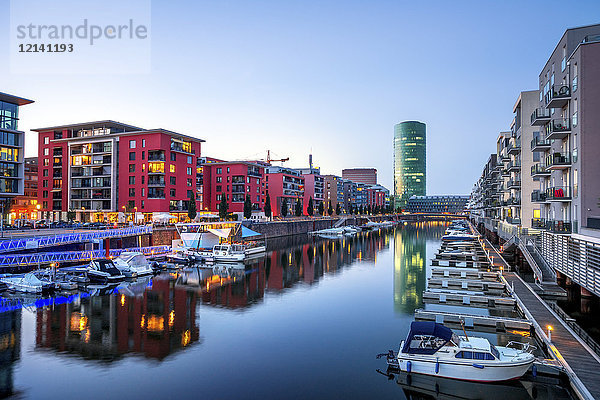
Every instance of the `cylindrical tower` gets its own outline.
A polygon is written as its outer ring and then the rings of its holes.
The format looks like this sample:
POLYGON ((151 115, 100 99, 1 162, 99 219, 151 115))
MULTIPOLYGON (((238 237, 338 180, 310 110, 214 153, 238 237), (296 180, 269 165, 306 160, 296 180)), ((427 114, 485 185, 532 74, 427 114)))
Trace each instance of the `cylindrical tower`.
POLYGON ((414 195, 422 196, 426 195, 426 124, 416 121, 405 121, 394 126, 394 183, 395 207, 398 208, 406 209, 408 199, 414 195))

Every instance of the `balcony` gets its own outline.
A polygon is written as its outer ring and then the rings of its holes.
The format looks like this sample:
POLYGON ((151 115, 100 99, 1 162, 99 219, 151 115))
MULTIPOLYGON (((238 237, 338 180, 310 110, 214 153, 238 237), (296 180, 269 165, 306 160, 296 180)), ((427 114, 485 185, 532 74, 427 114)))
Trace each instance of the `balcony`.
POLYGON ((531 202, 540 203, 545 202, 547 201, 547 197, 546 192, 538 190, 534 190, 531 194, 531 202))
POLYGON ((570 234, 572 231, 572 224, 570 221, 552 220, 547 220, 546 223, 545 229, 546 229, 553 233, 562 234, 570 234))
POLYGON ((520 218, 508 217, 506 219, 507 224, 508 223, 514 225, 521 225, 521 221, 520 218))
POLYGON ((571 201, 572 196, 571 195, 571 188, 567 186, 560 187, 551 187, 546 189, 546 197, 547 201, 559 201, 564 202, 571 201))
POLYGON ((500 155, 500 161, 506 161, 510 160, 510 157, 507 151, 507 148, 505 148, 501 150, 500 155))
POLYGON ((508 169, 503 169, 501 174, 503 177, 510 176, 510 171, 509 173, 508 169))
POLYGON ((548 122, 549 122, 551 118, 551 114, 549 109, 543 108, 538 108, 532 113, 531 118, 531 125, 536 126, 544 125, 548 122))
POLYGON ((531 150, 534 151, 545 151, 551 148, 551 144, 550 140, 546 139, 538 138, 534 138, 531 142, 531 150))
POLYGON ((571 132, 571 128, 570 119, 569 118, 565 119, 555 119, 550 122, 546 127, 546 139, 550 140, 551 139, 562 139, 568 136, 571 132))
POLYGON ((545 96, 545 103, 547 108, 561 108, 565 106, 571 98, 571 92, 570 87, 566 84, 556 84, 551 87, 549 92, 545 96))
POLYGON ((531 166, 531 176, 534 177, 542 177, 549 176, 551 172, 547 169, 545 165, 538 163, 535 164, 531 166))
POLYGON ((516 154, 520 153, 521 149, 521 145, 519 140, 515 140, 515 141, 514 145, 512 142, 508 145, 507 150, 508 154, 516 154))
POLYGON ((521 167, 521 165, 520 161, 516 161, 516 160, 508 163, 508 169, 507 167, 508 172, 519 171, 521 167))
POLYGON ((570 168, 571 164, 571 158, 570 153, 562 153, 556 152, 546 157, 546 165, 548 170, 557 170, 570 168))
POLYGON ((546 221, 545 219, 537 218, 532 218, 531 223, 532 228, 539 229, 545 229, 546 227, 546 221))
POLYGON ((521 186, 521 180, 509 180, 507 186, 508 189, 519 189, 521 186))

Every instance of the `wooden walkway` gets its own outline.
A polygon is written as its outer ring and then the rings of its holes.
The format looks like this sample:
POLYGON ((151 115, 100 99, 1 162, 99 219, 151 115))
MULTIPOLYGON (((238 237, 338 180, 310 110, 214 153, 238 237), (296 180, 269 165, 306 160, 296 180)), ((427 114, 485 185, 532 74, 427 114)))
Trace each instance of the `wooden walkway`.
POLYGON ((504 271, 503 275, 509 285, 514 288, 514 292, 526 310, 531 315, 527 316, 536 323, 536 332, 556 355, 559 361, 563 359, 568 373, 572 372, 576 377, 570 376, 574 387, 579 393, 581 397, 600 399, 600 359, 586 346, 578 338, 551 310, 541 298, 535 294, 528 284, 523 281, 516 273, 510 271, 510 267, 489 242, 485 241, 485 246, 489 253, 492 263, 498 267, 502 266, 504 271), (545 334, 548 325, 553 328, 551 335, 552 339, 550 344, 545 334), (578 387, 580 382, 585 388, 578 387), (590 393, 585 393, 586 389, 590 393))

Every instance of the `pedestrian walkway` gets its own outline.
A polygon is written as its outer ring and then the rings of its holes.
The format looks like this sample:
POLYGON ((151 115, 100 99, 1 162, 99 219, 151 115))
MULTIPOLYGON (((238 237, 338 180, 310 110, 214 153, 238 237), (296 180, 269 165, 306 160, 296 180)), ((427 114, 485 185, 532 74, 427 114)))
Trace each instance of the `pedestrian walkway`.
POLYGON ((600 381, 597 376, 600 369, 600 360, 563 322, 550 308, 516 273, 510 271, 510 265, 503 259, 492 245, 486 240, 484 244, 489 253, 492 264, 504 271, 503 276, 518 299, 519 304, 530 320, 535 321, 537 335, 544 340, 556 357, 565 367, 568 373, 572 372, 571 380, 575 388, 584 397, 600 399, 600 381), (548 340, 546 333, 550 325, 551 329, 551 341, 548 340), (578 388, 580 382, 583 387, 578 388))

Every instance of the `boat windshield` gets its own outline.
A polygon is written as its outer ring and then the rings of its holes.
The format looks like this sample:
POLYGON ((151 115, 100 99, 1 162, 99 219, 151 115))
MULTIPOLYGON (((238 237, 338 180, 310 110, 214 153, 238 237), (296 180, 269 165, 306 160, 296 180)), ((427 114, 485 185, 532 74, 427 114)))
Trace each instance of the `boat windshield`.
POLYGON ((497 349, 494 345, 490 345, 492 354, 498 359, 500 359, 500 355, 498 350, 497 349))
POLYGON ((97 265, 97 269, 100 271, 109 273, 112 275, 117 275, 121 273, 116 268, 111 260, 94 260, 94 263, 97 265))

